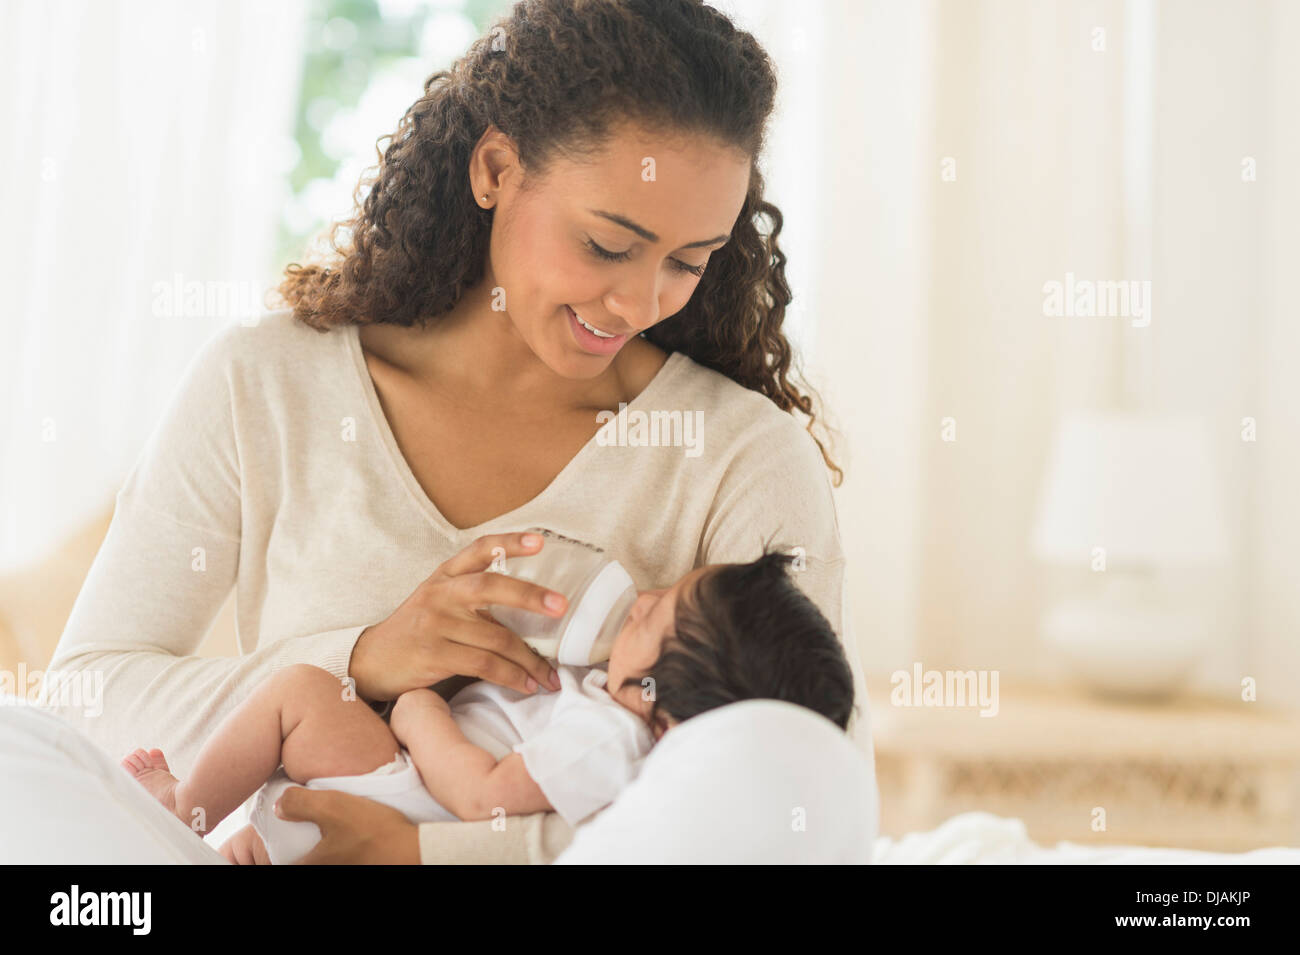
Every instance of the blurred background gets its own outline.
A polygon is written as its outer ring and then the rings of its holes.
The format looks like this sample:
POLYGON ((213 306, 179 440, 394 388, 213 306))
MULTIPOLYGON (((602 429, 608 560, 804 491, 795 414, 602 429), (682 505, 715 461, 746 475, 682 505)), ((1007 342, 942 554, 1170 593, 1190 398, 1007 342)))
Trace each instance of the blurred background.
MULTIPOLYGON (((783 85, 763 172, 787 222, 781 238, 796 299, 787 326, 837 435, 833 454, 848 472, 838 496, 854 634, 869 675, 885 834, 922 830, 972 808, 1024 820, 1033 839, 1231 849, 1300 844, 1300 382, 1299 261, 1300 5, 1284 1, 717 0, 775 58, 783 85), (959 698, 962 684, 987 691, 980 705, 959 698)), ((0 235, 0 276, 9 296, 0 328, 0 669, 46 661, 110 519, 114 496, 195 350, 223 325, 255 316, 283 270, 351 209, 354 186, 431 72, 446 65, 510 6, 495 0, 0 0, 0 151, 8 226, 0 235)), ((204 653, 233 653, 233 617, 228 606, 204 643, 204 653)))

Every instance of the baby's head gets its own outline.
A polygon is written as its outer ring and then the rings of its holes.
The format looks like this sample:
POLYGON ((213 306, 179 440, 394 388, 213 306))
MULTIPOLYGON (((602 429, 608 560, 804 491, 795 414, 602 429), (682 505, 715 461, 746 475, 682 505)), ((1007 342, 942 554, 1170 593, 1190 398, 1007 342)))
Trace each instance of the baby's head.
POLYGON ((657 737, 673 725, 717 707, 744 700, 762 698, 782 700, 813 709, 845 729, 853 707, 853 678, 839 640, 823 614, 795 585, 786 568, 794 559, 784 553, 770 552, 750 563, 710 565, 691 571, 668 589, 642 592, 614 644, 609 663, 607 689, 618 702, 647 720, 657 737))

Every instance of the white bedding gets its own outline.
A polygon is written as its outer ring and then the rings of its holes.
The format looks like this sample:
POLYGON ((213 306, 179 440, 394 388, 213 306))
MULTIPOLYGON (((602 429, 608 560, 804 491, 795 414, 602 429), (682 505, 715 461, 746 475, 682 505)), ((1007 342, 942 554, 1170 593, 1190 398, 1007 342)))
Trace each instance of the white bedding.
MULTIPOLYGON (((1034 844, 1020 820, 971 811, 954 817, 933 830, 896 839, 876 836, 876 788, 870 767, 840 730, 809 710, 770 700, 754 700, 719 708, 673 731, 651 752, 640 775, 610 808, 584 825, 559 861, 643 864, 649 862, 955 864, 1137 864, 1199 863, 1300 864, 1300 849, 1268 848, 1237 854, 1121 846, 1101 848, 1063 842, 1050 849, 1034 844)), ((39 708, 0 702, 0 861, 52 864, 225 863, 222 858, 127 776, 106 752, 54 715, 39 708)))
POLYGON ((1022 821, 980 812, 968 812, 953 817, 929 832, 909 834, 899 839, 883 836, 876 838, 872 858, 878 864, 1300 864, 1300 848, 1266 848, 1243 853, 1224 853, 1129 846, 1095 847, 1062 842, 1051 848, 1040 847, 1030 839, 1022 821))

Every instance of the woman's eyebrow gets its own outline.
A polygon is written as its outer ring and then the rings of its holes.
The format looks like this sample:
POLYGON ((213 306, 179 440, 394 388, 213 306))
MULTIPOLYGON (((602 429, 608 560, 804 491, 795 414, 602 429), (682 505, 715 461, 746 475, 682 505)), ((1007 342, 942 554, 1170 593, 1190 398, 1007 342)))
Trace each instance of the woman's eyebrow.
MULTIPOLYGON (((659 237, 655 233, 619 214, 600 210, 590 209, 591 213, 602 217, 634 232, 642 238, 650 242, 659 242, 659 237)), ((706 240, 701 240, 689 243, 681 247, 685 249, 725 244, 730 238, 730 234, 728 233, 706 240)))

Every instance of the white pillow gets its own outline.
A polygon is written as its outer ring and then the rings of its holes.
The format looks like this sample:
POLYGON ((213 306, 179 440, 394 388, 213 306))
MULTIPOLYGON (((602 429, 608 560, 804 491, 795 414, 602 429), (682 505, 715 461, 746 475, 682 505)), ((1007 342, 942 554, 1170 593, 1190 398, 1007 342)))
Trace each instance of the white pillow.
POLYGON ((671 729, 648 755, 639 774, 612 805, 578 829, 572 842, 555 864, 868 864, 878 827, 878 798, 873 767, 842 731, 830 721, 806 708, 773 700, 751 700, 718 708, 671 729))

